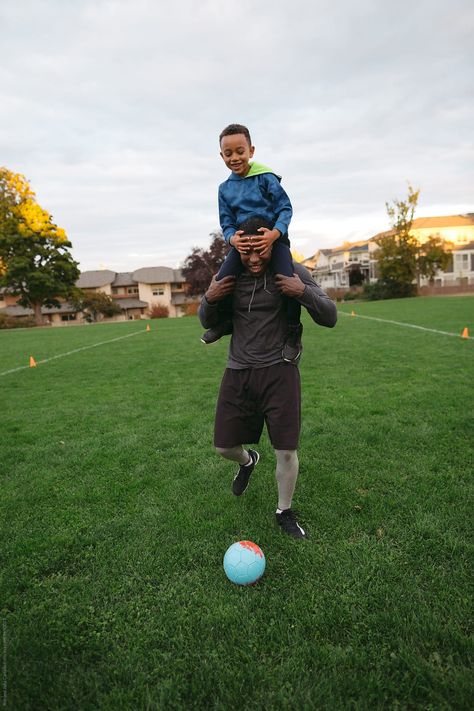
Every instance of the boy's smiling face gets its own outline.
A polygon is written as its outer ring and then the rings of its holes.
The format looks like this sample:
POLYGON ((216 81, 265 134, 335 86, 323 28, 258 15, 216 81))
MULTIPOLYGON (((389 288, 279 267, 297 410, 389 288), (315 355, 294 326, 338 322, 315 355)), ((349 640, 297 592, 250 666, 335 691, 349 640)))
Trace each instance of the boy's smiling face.
POLYGON ((228 135, 222 137, 220 146, 221 150, 220 154, 228 168, 234 173, 244 178, 250 169, 249 162, 253 156, 255 148, 250 146, 244 134, 234 134, 228 135))

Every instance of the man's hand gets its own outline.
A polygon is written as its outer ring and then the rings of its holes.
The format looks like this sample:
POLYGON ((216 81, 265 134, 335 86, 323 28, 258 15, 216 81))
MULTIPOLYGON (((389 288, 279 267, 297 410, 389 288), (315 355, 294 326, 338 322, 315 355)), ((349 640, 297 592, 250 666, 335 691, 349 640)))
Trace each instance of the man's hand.
POLYGON ((233 292, 235 285, 236 278, 233 276, 227 276, 217 282, 215 274, 205 294, 206 301, 210 304, 218 302, 233 292))
POLYGON ((281 293, 289 297, 298 298, 302 296, 305 290, 305 285, 298 275, 294 273, 292 278, 279 274, 275 276, 275 281, 277 286, 281 293))
POLYGON ((267 228, 263 227, 258 229, 260 235, 252 236, 250 239, 250 246, 258 252, 264 257, 270 256, 273 243, 281 236, 280 230, 275 229, 271 230, 267 228))
POLYGON ((232 246, 236 248, 239 252, 244 254, 248 253, 250 241, 248 236, 243 236, 243 231, 239 230, 234 233, 231 237, 229 241, 232 246))

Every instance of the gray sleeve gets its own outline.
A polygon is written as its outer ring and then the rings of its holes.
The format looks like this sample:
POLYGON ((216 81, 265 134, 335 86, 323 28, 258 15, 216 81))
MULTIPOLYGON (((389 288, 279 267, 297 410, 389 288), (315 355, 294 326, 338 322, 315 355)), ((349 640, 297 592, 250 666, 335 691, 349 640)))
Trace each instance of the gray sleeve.
POLYGON ((218 303, 210 304, 207 300, 205 296, 203 296, 198 310, 198 314, 201 325, 205 328, 210 328, 215 326, 219 321, 218 307, 218 303))
POLYGON ((337 310, 335 304, 316 283, 311 276, 308 270, 302 265, 297 263, 293 265, 295 272, 305 284, 305 291, 298 300, 307 310, 314 322, 319 325, 331 328, 335 326, 337 321, 337 310))

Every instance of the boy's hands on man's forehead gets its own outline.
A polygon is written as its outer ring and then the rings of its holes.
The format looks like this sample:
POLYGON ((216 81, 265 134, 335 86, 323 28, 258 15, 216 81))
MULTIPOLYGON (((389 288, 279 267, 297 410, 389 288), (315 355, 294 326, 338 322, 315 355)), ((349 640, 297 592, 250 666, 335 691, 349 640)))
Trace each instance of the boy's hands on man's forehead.
POLYGON ((280 236, 280 232, 277 230, 271 230, 262 226, 258 231, 260 234, 250 236, 250 245, 264 257, 268 257, 271 253, 273 244, 280 236))

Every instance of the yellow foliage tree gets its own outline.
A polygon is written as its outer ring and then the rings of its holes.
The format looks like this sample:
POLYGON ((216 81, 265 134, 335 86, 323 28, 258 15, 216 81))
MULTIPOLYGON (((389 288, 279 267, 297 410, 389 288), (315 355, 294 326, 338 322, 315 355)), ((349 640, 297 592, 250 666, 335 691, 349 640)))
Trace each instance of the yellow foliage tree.
POLYGON ((66 298, 75 292, 75 284, 80 272, 69 251, 72 246, 64 230, 55 224, 50 213, 38 204, 26 178, 5 168, 0 168, 0 285, 6 288, 7 292, 18 295, 20 304, 33 309, 37 325, 42 323, 41 306, 59 306, 58 298, 66 298))

